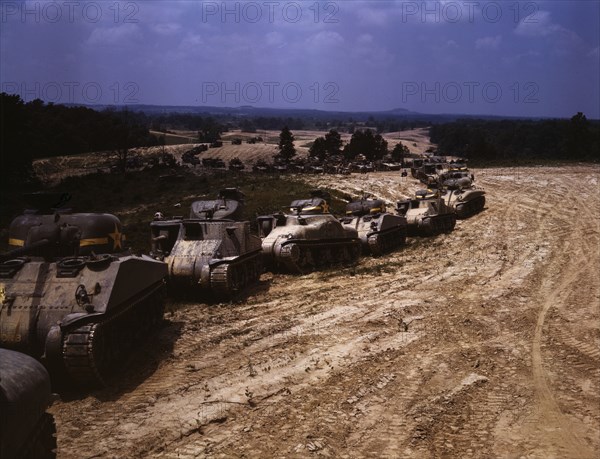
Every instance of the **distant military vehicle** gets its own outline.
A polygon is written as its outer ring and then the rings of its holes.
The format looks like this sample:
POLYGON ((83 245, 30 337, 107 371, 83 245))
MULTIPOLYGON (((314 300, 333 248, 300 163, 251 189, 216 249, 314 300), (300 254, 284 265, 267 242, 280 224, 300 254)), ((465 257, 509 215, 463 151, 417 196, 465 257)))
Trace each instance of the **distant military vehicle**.
POLYGON ((468 188, 472 186, 473 180, 473 176, 467 171, 452 170, 447 172, 442 173, 439 177, 439 185, 444 188, 452 190, 468 188))
POLYGON ((456 216, 453 209, 445 203, 438 190, 425 190, 417 192, 415 199, 404 200, 397 203, 397 210, 398 214, 406 217, 408 225, 408 236, 431 236, 452 231, 456 223, 456 216))
POLYGON ((28 355, 5 349, 0 349, 0 458, 31 458, 48 459, 56 457, 55 451, 57 446, 55 435, 56 431, 53 416, 45 411, 51 405, 51 385, 49 376, 43 365, 28 355))
POLYGON ((410 167, 412 177, 417 179, 417 170, 423 165, 424 161, 424 159, 420 158, 411 158, 408 163, 410 167))
POLYGON ((383 200, 364 197, 363 199, 349 203, 346 208, 346 217, 340 219, 344 226, 356 229, 361 240, 363 248, 363 252, 378 256, 393 250, 401 245, 405 243, 407 232, 407 221, 405 217, 386 212, 386 206, 383 200))
POLYGON ((260 159, 256 161, 256 162, 253 166, 253 171, 256 172, 265 173, 270 172, 272 168, 270 164, 263 160, 260 159))
POLYGON ((120 366, 162 320, 164 305, 164 288, 167 272, 166 265, 149 257, 132 255, 124 251, 124 237, 121 223, 113 214, 73 213, 60 207, 65 203, 55 194, 29 194, 28 199, 36 208, 14 219, 9 228, 9 246, 13 249, 0 257, 0 292, 2 303, 0 310, 0 346, 25 352, 43 361, 51 373, 59 378, 65 377, 80 385, 96 385, 105 383, 107 378, 120 366))
POLYGON ((233 157, 229 162, 229 169, 232 170, 244 170, 245 168, 244 164, 243 163, 239 157, 233 157))
POLYGON ((441 163, 435 162, 424 162, 421 167, 416 170, 416 178, 424 184, 428 186, 437 186, 439 178, 439 175, 442 171, 443 167, 441 163))
POLYGON ((249 221, 240 221, 244 205, 243 194, 234 187, 221 190, 216 200, 200 200, 192 203, 189 218, 157 219, 151 223, 152 243, 152 255, 159 260, 163 260, 168 264, 169 285, 172 291, 183 288, 201 294, 210 295, 224 299, 230 298, 241 292, 244 288, 257 282, 262 271, 261 258, 261 242, 259 238, 251 234, 249 221))
POLYGON ((448 188, 442 196, 448 206, 452 207, 456 214, 457 218, 464 219, 469 217, 483 210, 486 202, 484 189, 469 187, 464 189, 459 187, 455 189, 448 188))
POLYGON ((355 228, 345 227, 329 212, 329 194, 320 190, 313 192, 311 199, 295 200, 290 204, 290 213, 286 214, 281 213, 258 218, 259 226, 259 234, 263 238, 262 247, 265 265, 270 269, 276 271, 280 270, 303 273, 335 264, 353 264, 359 259, 361 251, 361 243, 355 228))

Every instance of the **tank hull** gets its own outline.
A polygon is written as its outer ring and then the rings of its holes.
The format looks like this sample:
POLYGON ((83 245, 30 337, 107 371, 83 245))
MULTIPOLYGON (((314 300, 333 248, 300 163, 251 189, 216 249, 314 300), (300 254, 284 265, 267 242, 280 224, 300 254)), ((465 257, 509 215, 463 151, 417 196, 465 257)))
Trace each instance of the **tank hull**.
POLYGON ((450 206, 446 205, 443 199, 439 197, 431 197, 431 198, 402 201, 398 203, 398 212, 406 217, 407 221, 407 230, 408 236, 422 236, 427 237, 450 232, 454 229, 456 222, 456 215, 454 211, 450 206))
POLYGON ((413 218, 409 218, 408 223, 408 236, 421 236, 428 237, 450 232, 454 229, 456 222, 456 216, 451 213, 442 215, 426 216, 420 216, 413 218))
POLYGON ((343 225, 356 229, 362 245, 362 250, 364 254, 370 254, 374 256, 380 256, 396 249, 405 243, 408 232, 407 221, 405 217, 386 213, 376 215, 356 216, 350 219, 346 218, 342 220, 343 225))
POLYGON ((249 222, 242 222, 193 219, 157 222, 150 223, 154 240, 165 235, 165 241, 172 240, 172 245, 163 247, 155 246, 155 253, 164 253, 163 258, 168 267, 168 278, 169 290, 174 293, 187 292, 207 297, 212 296, 222 299, 228 299, 238 294, 249 286, 257 283, 262 272, 261 243, 258 237, 250 234, 249 222))
MULTIPOLYGON (((293 215, 272 217, 272 229, 262 242, 263 260, 266 267, 273 271, 282 271, 300 273, 304 273, 335 265, 349 265, 357 262, 361 252, 361 244, 357 231, 353 228, 345 228, 332 214, 317 214, 313 215, 293 215)), ((262 216, 262 225, 267 220, 262 216)))
POLYGON ((40 258, 26 258, 11 260, 0 265, 0 289, 4 306, 0 312, 0 346, 21 351, 41 360, 55 379, 65 379, 78 385, 103 385, 143 340, 161 322, 164 308, 164 282, 167 272, 166 265, 148 257, 104 255, 100 257, 73 257, 50 261, 40 258))
POLYGON ((462 190, 458 192, 452 192, 447 202, 456 212, 457 218, 462 219, 468 218, 480 212, 484 209, 486 201, 485 195, 485 191, 478 189, 469 189, 467 190, 462 190))

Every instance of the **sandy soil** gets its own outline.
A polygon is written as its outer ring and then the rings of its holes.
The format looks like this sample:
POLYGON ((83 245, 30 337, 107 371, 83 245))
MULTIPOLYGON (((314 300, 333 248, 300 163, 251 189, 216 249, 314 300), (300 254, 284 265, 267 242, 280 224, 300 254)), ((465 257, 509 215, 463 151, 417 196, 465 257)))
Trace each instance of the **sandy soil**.
MULTIPOLYGON (((477 184, 487 190, 488 208, 479 215, 458 223, 454 233, 427 240, 410 239, 407 248, 378 259, 364 258, 356 268, 298 276, 265 274, 246 302, 235 304, 178 303, 160 333, 142 349, 114 387, 79 396, 67 395, 51 409, 57 420, 59 457, 351 457, 413 458, 436 457, 594 458, 600 455, 600 286, 599 168, 589 166, 477 170, 477 184)), ((364 175, 310 178, 316 186, 320 183, 355 193, 367 191, 392 202, 418 187, 415 181, 393 172, 364 175)))

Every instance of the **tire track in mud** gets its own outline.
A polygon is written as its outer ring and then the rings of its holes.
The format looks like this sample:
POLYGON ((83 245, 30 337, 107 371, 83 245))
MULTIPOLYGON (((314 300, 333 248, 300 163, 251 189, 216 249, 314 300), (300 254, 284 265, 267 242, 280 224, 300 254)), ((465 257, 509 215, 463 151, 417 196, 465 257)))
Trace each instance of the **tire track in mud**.
MULTIPOLYGON (((443 453, 451 454, 455 447, 468 456, 474 455, 479 456, 491 447, 493 440, 492 434, 498 418, 497 414, 503 412, 513 404, 516 397, 522 405, 528 403, 527 394, 523 396, 515 396, 515 388, 514 384, 510 386, 505 383, 501 383, 502 389, 490 390, 484 409, 477 409, 480 405, 476 405, 466 420, 464 413, 441 415, 440 425, 467 425, 473 427, 465 429, 469 433, 465 436, 452 433, 448 435, 441 434, 434 436, 433 446, 429 453, 436 455, 443 453), (473 442, 473 437, 481 437, 482 432, 486 438, 479 438, 479 442, 473 442), (470 443, 472 448, 466 448, 470 443), (463 443, 462 447, 456 443, 463 443), (460 423, 454 421, 461 419, 460 423)), ((541 199, 539 193, 533 186, 523 183, 507 193, 502 193, 502 200, 498 200, 497 205, 504 206, 507 210, 503 217, 508 226, 519 220, 526 214, 534 215, 535 226, 527 228, 529 240, 538 241, 547 241, 549 230, 548 226, 555 218, 554 214, 556 203, 541 199), (529 199, 529 202, 520 202, 519 197, 525 195, 533 195, 538 195, 538 199, 529 199), (535 237, 531 238, 532 230, 535 237)), ((520 246, 518 253, 518 260, 525 264, 540 247, 534 243, 528 246, 524 252, 520 246)), ((500 279, 511 279, 516 272, 522 270, 521 266, 514 266, 515 259, 507 270, 503 265, 498 272, 500 279)), ((389 438, 394 436, 393 427, 391 431, 386 432, 379 438, 389 438)), ((399 451, 396 447, 392 451, 399 451)))
MULTIPOLYGON (((582 205, 579 194, 569 191, 565 201, 570 203, 571 208, 565 208, 557 205, 550 208, 540 207, 541 212, 546 211, 543 217, 557 222, 556 226, 562 226, 570 229, 562 234, 563 244, 568 241, 571 250, 565 255, 562 251, 555 249, 541 276, 537 302, 540 306, 535 327, 532 345, 532 374, 536 398, 536 422, 534 431, 538 440, 544 443, 547 453, 565 457, 579 457, 583 458, 594 457, 595 453, 583 439, 583 429, 577 420, 564 414, 560 408, 551 385, 551 378, 546 369, 549 363, 542 349, 543 344, 548 340, 546 318, 551 310, 569 309, 568 297, 578 289, 578 280, 586 274, 592 263, 597 265, 598 260, 580 263, 575 255, 590 248, 588 241, 582 242, 583 247, 577 248, 578 243, 582 241, 581 234, 588 226, 585 218, 576 219, 577 215, 573 210, 573 204, 582 205), (569 223, 575 221, 575 225, 569 223)), ((558 236, 547 231, 542 236, 547 239, 558 236)), ((560 243, 554 242, 555 247, 560 247, 560 243)))
MULTIPOLYGON (((573 441, 592 442, 597 424, 584 431, 573 427, 573 410, 583 415, 581 397, 576 393, 567 415, 559 410, 569 402, 548 366, 559 361, 553 346, 577 353, 578 373, 594 378, 593 366, 598 364, 598 349, 573 332, 579 329, 577 313, 566 307, 593 297, 597 288, 571 293, 577 281, 574 269, 591 283, 597 262, 597 229, 575 209, 564 210, 564 200, 581 209, 585 198, 588 208, 598 209, 598 196, 581 196, 581 186, 569 186, 576 174, 532 169, 532 179, 508 177, 505 171, 482 171, 477 177, 489 194, 486 211, 458 224, 456 232, 427 241, 412 240, 404 249, 379 259, 363 259, 355 270, 339 270, 302 276, 268 275, 269 288, 255 292, 245 304, 212 306, 188 304, 174 313, 170 320, 183 326, 171 352, 140 384, 122 391, 104 392, 53 407, 59 422, 59 456, 78 457, 82 451, 103 456, 157 457, 321 455, 363 457, 411 457, 440 456, 469 457, 544 456, 571 451, 573 441), (539 330, 539 364, 535 374, 531 353, 542 309, 550 301, 539 330), (550 402, 543 412, 535 402, 540 380, 546 383, 550 402), (545 446, 538 437, 539 429, 561 428, 564 433, 545 446), (564 329, 556 325, 556 312, 570 320, 564 329), (556 344, 547 347, 550 324, 556 344), (579 254, 593 254, 577 261, 579 254), (569 437, 569 425, 577 437, 569 437)), ((378 194, 420 186, 413 179, 401 184, 398 172, 371 176, 378 194)), ((587 400, 598 400, 593 381, 587 385, 587 400)), ((588 331, 597 337, 599 328, 590 322, 588 331)), ((326 177, 310 178, 324 184, 326 177)))

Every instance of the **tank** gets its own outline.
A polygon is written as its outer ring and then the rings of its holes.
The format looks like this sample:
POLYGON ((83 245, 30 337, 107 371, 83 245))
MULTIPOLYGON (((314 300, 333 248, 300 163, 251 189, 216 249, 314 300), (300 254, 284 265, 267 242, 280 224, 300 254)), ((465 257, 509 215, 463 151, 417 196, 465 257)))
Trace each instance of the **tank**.
POLYGON ((473 183, 473 175, 467 171, 451 170, 440 175, 439 180, 439 184, 443 187, 452 190, 462 189, 471 187, 473 183))
POLYGON ((192 203, 189 218, 156 219, 150 224, 152 237, 152 256, 167 263, 168 267, 168 282, 171 292, 190 291, 194 294, 216 297, 220 299, 228 299, 238 294, 248 286, 257 283, 262 272, 261 257, 261 242, 259 237, 251 234, 249 221, 241 221, 244 205, 243 193, 234 188, 228 188, 220 191, 216 200, 200 200, 192 203))
POLYGON ((474 215, 480 212, 484 209, 486 201, 484 189, 470 187, 465 189, 461 188, 453 189, 447 189, 443 195, 443 197, 447 205, 453 208, 458 219, 464 219, 474 215))
POLYGON ((353 264, 359 259, 361 251, 361 244, 356 229, 344 225, 329 212, 328 202, 330 198, 328 193, 319 190, 312 193, 312 198, 292 201, 288 214, 281 213, 268 216, 258 217, 259 233, 263 239, 262 243, 263 259, 266 267, 271 270, 303 273, 329 266, 339 264, 353 264))
POLYGON ((33 458, 48 459, 56 457, 56 431, 53 416, 46 412, 51 403, 51 384, 49 375, 43 365, 30 356, 10 350, 0 349, 0 458, 33 458))
POLYGON ((447 205, 438 190, 425 190, 417 192, 414 199, 399 201, 397 205, 397 213, 406 217, 408 226, 408 236, 432 236, 453 231, 456 221, 456 215, 453 209, 447 205))
POLYGON ((30 210, 13 220, 9 229, 9 246, 13 249, 0 257, 0 347, 21 351, 41 360, 55 378, 84 386, 104 385, 108 379, 162 320, 164 307, 165 280, 167 273, 166 265, 149 257, 133 255, 124 250, 124 237, 120 221, 114 215, 94 213, 73 213, 65 209, 48 209, 43 204, 49 197, 42 195, 29 195, 30 200, 37 201, 39 210, 30 210))
POLYGON ((386 206, 383 200, 365 197, 360 200, 349 203, 346 208, 346 216, 341 221, 345 227, 356 229, 361 240, 364 253, 370 253, 375 256, 378 256, 391 251, 405 243, 407 232, 407 221, 404 216, 396 215, 386 212, 386 206))
POLYGON ((421 166, 416 170, 416 178, 421 182, 427 186, 436 186, 438 183, 440 173, 443 168, 443 164, 436 162, 423 162, 421 166))

